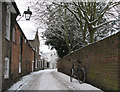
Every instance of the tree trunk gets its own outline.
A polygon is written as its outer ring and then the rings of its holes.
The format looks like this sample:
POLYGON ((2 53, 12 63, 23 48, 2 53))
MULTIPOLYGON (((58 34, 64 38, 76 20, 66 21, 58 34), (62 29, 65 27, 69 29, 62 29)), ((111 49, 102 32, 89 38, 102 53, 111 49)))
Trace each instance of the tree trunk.
POLYGON ((94 41, 94 31, 92 30, 88 31, 90 32, 90 43, 93 43, 94 41))
POLYGON ((94 32, 95 32, 91 25, 88 25, 88 29, 90 34, 90 43, 93 43, 94 41, 94 32))
POLYGON ((85 42, 86 38, 87 27, 87 23, 85 23, 85 26, 83 31, 82 29, 83 40, 84 46, 86 44, 86 40, 85 42))

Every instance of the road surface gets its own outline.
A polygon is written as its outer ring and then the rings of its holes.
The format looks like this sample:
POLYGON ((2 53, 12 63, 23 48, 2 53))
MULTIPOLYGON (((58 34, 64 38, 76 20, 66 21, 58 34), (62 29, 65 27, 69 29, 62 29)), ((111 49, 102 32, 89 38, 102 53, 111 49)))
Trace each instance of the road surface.
POLYGON ((79 82, 78 81, 74 79, 72 83, 69 80, 69 76, 66 75, 62 73, 58 72, 54 69, 55 70, 42 70, 37 72, 31 73, 32 74, 26 76, 22 78, 22 80, 13 85, 9 90, 92 90, 89 92, 92 92, 94 90, 100 90, 98 91, 102 92, 101 90, 97 88, 90 85, 91 84, 82 83, 84 84, 79 84, 79 82))

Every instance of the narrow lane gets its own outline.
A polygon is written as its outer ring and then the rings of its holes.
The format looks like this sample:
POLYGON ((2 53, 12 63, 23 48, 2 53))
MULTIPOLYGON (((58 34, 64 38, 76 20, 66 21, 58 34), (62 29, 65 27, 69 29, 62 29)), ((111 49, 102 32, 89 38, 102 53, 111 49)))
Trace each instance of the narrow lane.
POLYGON ((44 71, 44 72, 33 75, 31 80, 29 80, 29 82, 21 88, 23 89, 21 90, 69 90, 67 87, 67 85, 65 85, 53 75, 55 72, 56 71, 44 71))
POLYGON ((58 72, 55 70, 39 70, 41 71, 34 72, 28 75, 24 76, 21 80, 22 81, 19 81, 10 88, 9 90, 68 90, 70 92, 75 92, 72 90, 78 90, 82 91, 85 90, 89 90, 89 92, 95 92, 96 89, 97 91, 98 92, 104 92, 102 91, 101 90, 97 88, 92 86, 92 85, 86 83, 80 84, 79 83, 75 78, 72 83, 71 81, 70 83, 69 76, 66 75, 62 73, 58 72))

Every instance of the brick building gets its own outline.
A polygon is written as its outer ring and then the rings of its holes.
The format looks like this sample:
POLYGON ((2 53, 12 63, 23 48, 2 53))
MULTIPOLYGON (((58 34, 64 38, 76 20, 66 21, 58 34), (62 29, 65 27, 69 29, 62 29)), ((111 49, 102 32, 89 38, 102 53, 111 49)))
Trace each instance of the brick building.
POLYGON ((30 73, 32 70, 32 61, 34 61, 34 51, 30 44, 29 43, 27 39, 22 31, 22 30, 18 24, 17 25, 17 21, 12 31, 13 31, 12 38, 12 55, 11 59, 12 58, 11 62, 13 63, 11 65, 12 69, 11 68, 12 75, 12 79, 14 79, 26 74, 30 73))
POLYGON ((0 24, 2 24, 2 85, 3 83, 2 88, 3 89, 4 89, 8 86, 5 84, 9 84, 11 81, 11 58, 12 52, 11 54, 12 48, 12 42, 11 44, 12 34, 11 36, 12 32, 13 26, 15 22, 16 18, 20 13, 15 2, 1 2, 2 8, 2 23, 1 22, 0 24))
POLYGON ((30 43, 34 50, 35 50, 34 55, 34 62, 33 65, 34 63, 33 68, 35 70, 39 70, 40 68, 40 61, 39 48, 40 42, 39 42, 38 29, 35 36, 36 37, 32 40, 29 40, 30 43))
MULTIPOLYGON (((2 2, 0 0, 0 84, 3 84, 2 83, 2 2)), ((3 85, 0 85, 0 92, 1 92, 2 86, 3 85)))
MULTIPOLYGON (((1 46, 0 47, 0 52, 1 50, 0 57, 0 69, 2 74, 2 80, 0 80, 1 83, 2 81, 2 90, 6 90, 14 81, 20 77, 33 71, 33 65, 35 60, 38 61, 39 61, 39 58, 36 53, 40 52, 39 51, 39 47, 36 47, 39 46, 38 44, 33 44, 37 49, 34 50, 29 42, 25 36, 22 30, 16 20, 16 18, 20 13, 15 2, 0 2, 0 36, 2 40, 1 42, 0 40, 0 45, 3 45, 1 46), (34 45, 38 45, 36 46, 34 45)), ((39 65, 38 63, 35 65, 39 65)), ((37 39, 37 36, 36 37, 37 39)))

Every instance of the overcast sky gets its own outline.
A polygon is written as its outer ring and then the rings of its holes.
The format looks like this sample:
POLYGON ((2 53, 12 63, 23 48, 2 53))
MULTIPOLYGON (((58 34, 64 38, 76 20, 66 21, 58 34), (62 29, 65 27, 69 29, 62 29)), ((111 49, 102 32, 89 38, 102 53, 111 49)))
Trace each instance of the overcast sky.
MULTIPOLYGON (((24 16, 21 20, 20 18, 20 21, 18 21, 19 24, 24 33, 28 40, 34 39, 37 29, 37 27, 35 25, 33 20, 27 21, 26 22, 24 16)), ((26 9, 27 11, 27 9, 29 5, 27 2, 27 0, 15 0, 19 10, 21 14, 21 16, 26 9)), ((40 45, 40 51, 42 51, 46 53, 46 52, 50 52, 50 49, 49 51, 48 46, 44 45, 44 42, 40 36, 41 36, 41 32, 45 30, 41 29, 39 29, 39 33, 40 45)), ((19 19, 19 18, 20 17, 16 18, 19 19)))

